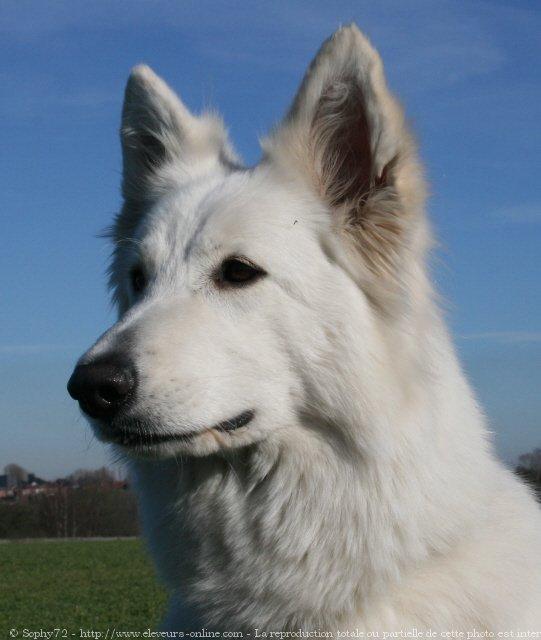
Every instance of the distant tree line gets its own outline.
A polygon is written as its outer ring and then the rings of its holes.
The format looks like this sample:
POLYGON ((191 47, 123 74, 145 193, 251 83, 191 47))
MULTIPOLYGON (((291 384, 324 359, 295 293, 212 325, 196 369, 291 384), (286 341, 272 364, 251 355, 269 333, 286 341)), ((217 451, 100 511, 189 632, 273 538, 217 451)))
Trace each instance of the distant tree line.
POLYGON ((23 499, 0 502, 0 538, 67 537, 133 536, 138 534, 137 506, 135 496, 123 482, 116 481, 109 471, 104 468, 96 471, 80 470, 63 480, 47 484, 42 491, 31 494, 23 499))
POLYGON ((535 492, 539 501, 541 502, 541 448, 538 448, 529 453, 521 455, 519 458, 519 463, 516 469, 516 473, 528 484, 530 485, 535 492))
MULTIPOLYGON (((45 484, 43 489, 16 500, 0 500, 0 538, 18 538, 49 537, 53 538, 134 536, 139 534, 136 498, 125 482, 116 480, 108 469, 103 468, 94 471, 78 470, 65 479, 45 484)), ((516 472, 534 491, 541 503, 541 449, 520 456, 516 472)), ((26 472, 14 464, 5 469, 16 482, 19 478, 24 487, 26 472)))

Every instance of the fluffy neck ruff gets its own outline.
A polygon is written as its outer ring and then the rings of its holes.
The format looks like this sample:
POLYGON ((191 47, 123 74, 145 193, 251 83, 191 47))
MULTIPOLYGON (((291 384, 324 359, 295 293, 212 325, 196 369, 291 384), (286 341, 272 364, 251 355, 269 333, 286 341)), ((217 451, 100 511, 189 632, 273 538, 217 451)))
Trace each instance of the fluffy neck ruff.
MULTIPOLYGON (((382 593, 398 586, 405 575, 426 563, 432 556, 444 554, 474 526, 475 508, 484 499, 483 479, 473 482, 470 473, 456 474, 457 465, 442 464, 433 448, 434 457, 419 465, 416 439, 402 441, 400 452, 378 450, 376 458, 339 436, 328 438, 329 431, 339 435, 340 429, 313 421, 290 434, 284 429, 281 441, 264 442, 225 458, 220 456, 134 464, 134 475, 140 492, 144 527, 157 567, 167 585, 194 616, 186 625, 251 629, 333 628, 347 625, 349 620, 361 618, 382 593), (449 509, 454 517, 445 517, 449 509)), ((479 448, 461 461, 462 469, 474 468, 473 457, 479 455, 479 448)))

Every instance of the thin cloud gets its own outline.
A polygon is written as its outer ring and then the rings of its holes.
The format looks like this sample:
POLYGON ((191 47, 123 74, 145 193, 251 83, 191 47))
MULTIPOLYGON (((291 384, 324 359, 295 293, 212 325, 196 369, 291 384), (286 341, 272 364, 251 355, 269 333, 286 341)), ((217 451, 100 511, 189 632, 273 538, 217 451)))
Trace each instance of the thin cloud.
POLYGON ((47 76, 21 78, 15 74, 11 75, 1 74, 0 79, 9 99, 3 100, 0 109, 0 114, 5 117, 10 117, 42 114, 49 110, 67 109, 71 110, 88 109, 98 109, 120 101, 121 95, 117 88, 113 91, 98 87, 86 86, 77 87, 67 91, 55 81, 55 77, 47 76))
POLYGON ((18 355, 22 356, 29 355, 36 355, 46 353, 68 351, 72 351, 77 348, 73 345, 57 344, 14 344, 12 345, 0 345, 0 355, 18 355))
MULTIPOLYGON (((103 26, 105 20, 109 30, 157 29, 182 32, 193 44, 195 51, 218 61, 251 63, 257 67, 273 66, 298 71, 289 61, 300 57, 308 58, 320 41, 342 24, 355 20, 373 39, 378 48, 390 54, 385 58, 395 69, 397 76, 405 73, 411 76, 417 86, 420 82, 428 88, 455 83, 468 78, 494 72, 506 62, 505 54, 489 35, 482 21, 473 18, 468 3, 443 1, 437 5, 426 0, 405 4, 398 0, 387 0, 377 4, 360 7, 354 2, 342 0, 332 4, 301 2, 283 4, 255 2, 248 7, 234 3, 226 8, 214 2, 192 1, 177 3, 155 0, 149 13, 147 2, 133 0, 127 12, 124 3, 98 1, 75 6, 65 0, 60 0, 52 5, 38 2, 8 4, 4 7, 0 33, 16 41, 43 40, 49 42, 52 34, 66 33, 74 29, 93 29, 103 26), (268 48, 260 45, 267 39, 274 43, 273 55, 269 57, 268 48)), ((498 20, 499 5, 488 4, 489 13, 498 20)))
POLYGON ((533 343, 537 343, 541 342, 541 331, 538 332, 534 331, 494 331, 490 332, 484 332, 468 334, 461 336, 462 340, 481 341, 491 341, 506 344, 533 343))
POLYGON ((528 224, 541 222, 541 203, 525 203, 527 204, 509 206, 498 210, 493 214, 496 219, 505 222, 520 224, 528 224))

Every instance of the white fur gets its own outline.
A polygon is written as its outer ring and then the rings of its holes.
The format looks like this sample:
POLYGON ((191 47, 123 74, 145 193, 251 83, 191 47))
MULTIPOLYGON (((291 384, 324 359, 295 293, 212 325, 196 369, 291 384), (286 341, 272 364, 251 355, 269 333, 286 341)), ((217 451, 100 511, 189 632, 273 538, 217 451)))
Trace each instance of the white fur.
POLYGON ((116 243, 111 278, 121 314, 118 321, 83 358, 84 362, 111 349, 126 349, 137 366, 139 383, 136 410, 142 429, 166 432, 202 431, 190 441, 158 446, 146 457, 129 457, 140 499, 145 533, 160 574, 172 594, 165 628, 271 629, 386 630, 484 631, 541 630, 541 515, 529 491, 496 460, 482 415, 461 370, 434 299, 424 263, 431 239, 423 209, 424 187, 413 144, 399 106, 386 88, 380 58, 354 25, 338 31, 317 56, 284 123, 264 142, 264 160, 252 170, 239 170, 220 121, 214 116, 193 117, 166 85, 145 66, 134 69, 127 88, 123 125, 125 204, 113 232, 116 243), (269 275, 242 289, 218 287, 211 274, 230 255, 246 256, 269 275), (249 408, 256 411, 253 423, 228 434, 208 428, 249 408), (150 283, 138 298, 129 289, 129 269, 142 263, 150 283))

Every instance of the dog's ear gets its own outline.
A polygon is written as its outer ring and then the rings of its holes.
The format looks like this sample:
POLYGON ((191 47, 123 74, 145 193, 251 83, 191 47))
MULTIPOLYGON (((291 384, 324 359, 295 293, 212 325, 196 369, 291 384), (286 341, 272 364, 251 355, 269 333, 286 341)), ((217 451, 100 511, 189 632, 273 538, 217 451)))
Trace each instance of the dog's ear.
POLYGON ((151 201, 171 184, 189 176, 195 171, 200 171, 213 162, 222 161, 228 163, 236 162, 227 140, 227 135, 220 118, 208 113, 198 117, 192 114, 173 91, 147 65, 139 65, 133 69, 127 83, 122 114, 121 137, 123 156, 123 195, 127 202, 151 201))
POLYGON ((147 66, 141 64, 132 70, 126 86, 120 133, 123 157, 122 193, 124 200, 122 208, 106 235, 113 239, 115 245, 112 262, 109 272, 113 297, 122 312, 127 304, 121 284, 126 274, 122 248, 124 238, 131 238, 141 218, 160 196, 191 178, 217 167, 224 171, 240 165, 227 139, 227 133, 220 118, 213 114, 193 115, 174 92, 147 66))
POLYGON ((263 145, 268 158, 285 166, 289 175, 300 172, 301 178, 308 182, 330 208, 337 226, 362 255, 371 271, 395 276, 399 254, 412 239, 404 237, 412 230, 411 219, 421 211, 425 192, 422 177, 416 159, 415 146, 405 127, 402 110, 387 89, 380 57, 354 24, 338 31, 324 44, 309 68, 290 110, 284 121, 263 145))

